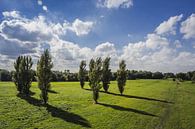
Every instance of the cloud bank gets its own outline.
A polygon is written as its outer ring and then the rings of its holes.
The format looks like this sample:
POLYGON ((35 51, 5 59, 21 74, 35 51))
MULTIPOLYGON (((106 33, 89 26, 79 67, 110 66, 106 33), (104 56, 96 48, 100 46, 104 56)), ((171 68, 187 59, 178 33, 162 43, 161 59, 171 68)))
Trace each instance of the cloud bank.
POLYGON ((44 16, 40 15, 31 19, 27 18, 23 16, 17 11, 11 11, 9 12, 4 12, 2 13, 4 17, 0 23, 0 68, 6 68, 13 69, 13 63, 17 56, 22 55, 31 55, 35 64, 43 51, 47 48, 50 50, 54 64, 54 70, 60 70, 69 69, 72 71, 78 71, 78 67, 81 60, 85 60, 88 62, 93 57, 95 58, 100 56, 104 58, 108 56, 111 57, 111 66, 114 72, 118 67, 118 62, 123 59, 126 60, 128 70, 129 69, 136 69, 167 72, 172 72, 189 71, 195 69, 195 53, 187 51, 178 51, 182 46, 181 41, 177 40, 173 41, 169 39, 169 35, 177 35, 176 30, 180 27, 180 31, 185 39, 194 38, 195 36, 193 32, 195 29, 194 22, 194 13, 182 22, 181 19, 183 15, 174 16, 165 21, 158 26, 153 32, 149 33, 143 41, 135 42, 128 43, 121 49, 116 48, 115 43, 110 42, 106 42, 100 43, 93 48, 85 47, 81 47, 76 43, 66 40, 65 36, 69 31, 73 32, 77 36, 83 36, 88 34, 93 31, 93 29, 95 26, 95 22, 91 21, 84 21, 80 19, 75 19, 72 23, 65 20, 63 23, 54 23, 49 20, 44 16), (179 26, 178 25, 181 20, 181 25, 179 26))

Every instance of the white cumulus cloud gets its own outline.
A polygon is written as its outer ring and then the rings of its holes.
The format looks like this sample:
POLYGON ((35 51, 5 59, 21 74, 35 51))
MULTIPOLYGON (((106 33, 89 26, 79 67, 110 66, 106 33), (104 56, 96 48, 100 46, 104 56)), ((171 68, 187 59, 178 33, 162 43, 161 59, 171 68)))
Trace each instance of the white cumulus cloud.
POLYGON ((83 21, 79 19, 76 19, 72 24, 72 26, 68 28, 71 28, 69 29, 76 33, 77 36, 87 35, 91 30, 94 24, 93 22, 89 21, 83 21))
POLYGON ((133 6, 133 0, 99 0, 97 5, 100 7, 104 7, 109 9, 114 8, 120 8, 118 7, 124 8, 128 8, 132 6, 133 6))
POLYGON ((12 11, 8 12, 10 11, 6 11, 1 13, 4 15, 2 16, 6 17, 19 18, 20 18, 20 14, 19 11, 12 11))
POLYGON ((195 38, 195 14, 192 14, 191 16, 186 19, 186 20, 181 23, 181 25, 180 32, 184 34, 183 38, 186 39, 195 38))
POLYGON ((39 0, 37 1, 38 5, 42 5, 43 4, 42 0, 39 0))
POLYGON ((181 14, 182 15, 170 17, 167 21, 165 21, 158 26, 155 31, 157 34, 171 34, 175 35, 176 33, 176 26, 178 22, 182 19, 183 15, 181 14))
POLYGON ((43 10, 47 12, 48 11, 47 6, 44 5, 42 6, 43 10))

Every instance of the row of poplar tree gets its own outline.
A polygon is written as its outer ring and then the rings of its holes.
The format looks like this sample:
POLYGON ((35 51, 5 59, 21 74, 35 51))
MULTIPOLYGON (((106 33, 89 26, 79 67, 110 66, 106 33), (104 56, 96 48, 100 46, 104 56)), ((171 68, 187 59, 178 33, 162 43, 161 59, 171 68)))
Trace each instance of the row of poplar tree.
MULTIPOLYGON (((87 73, 89 78, 89 87, 90 85, 92 92, 93 90, 93 99, 96 104, 99 97, 99 91, 102 87, 103 85, 103 90, 104 88, 105 92, 108 92, 110 82, 112 74, 111 72, 110 65, 110 57, 105 58, 105 60, 102 60, 100 56, 99 58, 96 58, 95 60, 92 58, 89 63, 89 71, 87 72, 86 67, 86 61, 81 61, 79 72, 79 77, 81 88, 83 88, 85 83, 87 73)), ((123 93, 126 82, 127 74, 126 65, 124 60, 122 60, 119 64, 119 70, 117 70, 117 76, 118 88, 121 94, 123 93)))
MULTIPOLYGON (((103 60, 99 57, 94 60, 93 57, 90 61, 89 66, 89 70, 87 73, 86 66, 86 61, 81 61, 78 77, 79 77, 81 88, 83 88, 85 84, 86 79, 86 75, 88 74, 89 80, 89 86, 90 86, 93 93, 93 99, 96 104, 99 97, 99 90, 103 87, 106 93, 108 91, 111 78, 110 59, 109 57, 108 57, 103 60)), ((29 56, 19 56, 14 63, 14 66, 15 70, 13 75, 13 79, 16 86, 17 90, 19 93, 19 95, 29 96, 30 94, 30 89, 33 78, 32 65, 33 65, 32 58, 29 56)), ((52 75, 52 71, 51 70, 53 66, 51 56, 48 49, 47 48, 41 56, 37 63, 36 77, 38 82, 38 86, 41 91, 40 97, 44 105, 45 104, 46 104, 48 100, 48 92, 50 88, 50 83, 52 75)), ((117 77, 118 87, 121 94, 123 93, 126 82, 127 73, 126 69, 126 65, 124 60, 122 60, 119 64, 119 69, 117 72, 117 77)))

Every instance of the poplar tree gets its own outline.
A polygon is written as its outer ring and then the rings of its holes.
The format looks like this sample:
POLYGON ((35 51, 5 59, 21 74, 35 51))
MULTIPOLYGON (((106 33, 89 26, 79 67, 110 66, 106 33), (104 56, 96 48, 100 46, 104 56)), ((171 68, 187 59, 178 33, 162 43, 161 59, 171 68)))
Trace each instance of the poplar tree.
POLYGON ((21 64, 21 71, 22 75, 21 73, 22 78, 23 88, 23 93, 28 96, 30 92, 30 89, 33 77, 32 69, 31 69, 33 64, 32 59, 30 56, 24 56, 22 61, 21 64))
POLYGON ((51 70, 53 66, 52 60, 48 49, 47 48, 41 56, 40 59, 37 64, 37 72, 38 86, 41 91, 40 97, 44 104, 46 104, 48 100, 48 91, 50 88, 50 81, 52 76, 52 72, 51 70))
POLYGON ((195 83, 195 73, 194 71, 192 78, 191 77, 192 83, 195 83))
POLYGON ((80 66, 78 77, 79 77, 80 84, 81 88, 83 88, 85 83, 86 75, 86 61, 82 60, 84 61, 81 61, 80 66))
POLYGON ((28 96, 30 92, 30 88, 32 81, 33 77, 32 68, 33 63, 31 57, 29 56, 19 56, 14 63, 15 72, 14 70, 13 75, 13 80, 19 93, 19 94, 23 94, 27 96, 28 96))
POLYGON ((89 80, 89 85, 91 88, 91 83, 92 77, 91 79, 92 76, 91 75, 95 65, 95 60, 92 58, 89 63, 89 70, 88 74, 89 80))
POLYGON ((121 96, 122 94, 123 93, 126 82, 127 74, 125 61, 123 59, 119 64, 119 70, 117 70, 117 78, 118 88, 120 92, 121 96))
POLYGON ((23 57, 21 56, 19 56, 14 63, 14 66, 15 70, 13 74, 13 80, 20 95, 21 93, 22 95, 22 80, 21 76, 20 67, 22 60, 23 57))
POLYGON ((110 67, 109 69, 110 63, 110 59, 112 58, 108 57, 103 61, 102 74, 102 79, 103 87, 106 93, 107 91, 108 93, 108 90, 110 82, 111 77, 112 75, 110 67))
POLYGON ((92 89, 94 102, 95 104, 98 103, 97 101, 99 97, 99 91, 101 87, 100 81, 101 83, 102 69, 102 60, 99 56, 99 58, 97 58, 95 62, 93 59, 91 61, 94 63, 90 63, 94 65, 89 65, 93 68, 90 68, 89 74, 91 89, 92 89))

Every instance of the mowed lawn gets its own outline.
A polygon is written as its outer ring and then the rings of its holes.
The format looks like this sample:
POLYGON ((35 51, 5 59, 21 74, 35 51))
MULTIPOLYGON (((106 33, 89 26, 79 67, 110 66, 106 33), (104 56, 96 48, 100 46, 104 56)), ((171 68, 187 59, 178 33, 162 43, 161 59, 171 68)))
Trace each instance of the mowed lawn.
POLYGON ((109 89, 109 93, 100 92, 99 104, 93 104, 92 95, 88 85, 85 85, 86 90, 80 88, 79 82, 52 82, 52 90, 49 94, 49 101, 47 106, 40 105, 39 98, 40 91, 37 86, 37 82, 32 84, 31 91, 35 93, 28 99, 21 98, 16 96, 17 94, 15 86, 12 82, 0 82, 0 129, 13 128, 21 129, 24 128, 34 128, 45 129, 54 128, 59 129, 78 128, 121 129, 195 129, 195 85, 190 82, 183 82, 179 85, 170 80, 131 80, 127 82, 123 96, 120 97, 116 81, 112 82, 109 89))

